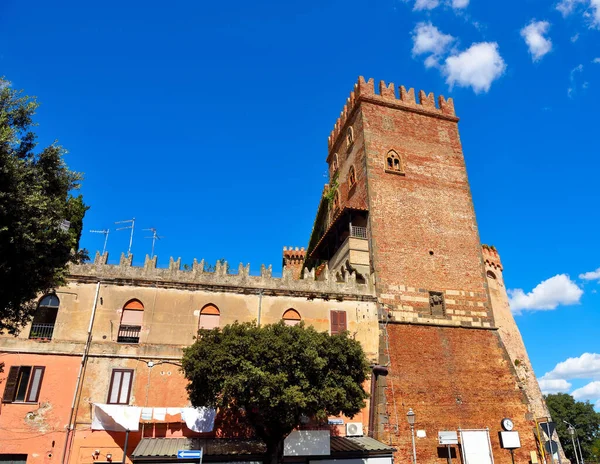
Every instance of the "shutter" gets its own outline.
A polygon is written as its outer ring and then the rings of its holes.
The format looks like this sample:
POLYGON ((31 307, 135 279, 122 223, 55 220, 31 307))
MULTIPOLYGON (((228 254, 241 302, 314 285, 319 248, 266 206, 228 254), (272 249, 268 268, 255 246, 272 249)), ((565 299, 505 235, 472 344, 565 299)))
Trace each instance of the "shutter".
POLYGON ((337 334, 339 330, 338 315, 338 311, 330 311, 331 325, 331 334, 333 335, 337 334))
POLYGON ((136 310, 124 309, 123 312, 121 322, 122 325, 126 325, 141 326, 143 319, 143 314, 144 314, 143 310, 136 310))
POLYGON ((346 312, 344 311, 339 311, 338 314, 338 334, 347 330, 347 325, 346 312))
POLYGON ((34 366, 30 383, 28 394, 26 400, 28 402, 37 402, 39 398, 40 390, 41 385, 45 369, 45 367, 39 366, 34 366))
POLYGON ((20 366, 12 366, 9 371, 2 400, 3 402, 8 403, 13 402, 15 397, 17 386, 18 378, 19 376, 20 366))

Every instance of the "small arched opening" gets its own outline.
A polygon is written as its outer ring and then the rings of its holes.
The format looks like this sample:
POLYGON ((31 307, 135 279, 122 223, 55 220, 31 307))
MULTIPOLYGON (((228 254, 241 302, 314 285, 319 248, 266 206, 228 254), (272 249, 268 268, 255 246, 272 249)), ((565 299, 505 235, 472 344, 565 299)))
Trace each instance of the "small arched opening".
POLYGON ((131 299, 123 307, 117 339, 117 342, 122 343, 139 343, 141 329, 143 320, 144 306, 140 300, 136 299, 131 299))
POLYGON ((300 323, 301 321, 301 317, 299 313, 299 312, 292 308, 290 308, 284 312, 282 319, 284 321, 285 325, 294 326, 300 323))
POLYGON ((212 304, 206 304, 202 309, 200 313, 199 322, 199 329, 204 329, 211 330, 220 326, 220 311, 216 305, 212 304))
POLYGON ((47 340, 53 339, 52 338, 60 302, 59 298, 54 294, 47 294, 40 299, 37 310, 34 316, 29 336, 30 339, 47 340))

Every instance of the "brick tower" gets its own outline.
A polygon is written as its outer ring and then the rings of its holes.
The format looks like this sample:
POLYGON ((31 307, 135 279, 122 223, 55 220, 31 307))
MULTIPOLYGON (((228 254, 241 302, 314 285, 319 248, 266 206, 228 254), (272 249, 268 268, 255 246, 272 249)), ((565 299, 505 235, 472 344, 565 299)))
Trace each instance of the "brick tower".
POLYGON ((417 102, 413 89, 400 88, 397 96, 393 84, 380 83, 377 94, 372 79, 367 82, 361 77, 350 96, 330 137, 328 158, 330 182, 320 205, 308 249, 306 263, 310 266, 325 262, 340 280, 349 272, 370 282, 376 289, 380 318, 380 364, 388 368, 388 377, 380 377, 375 391, 375 413, 369 432, 374 437, 390 442, 398 449, 397 458, 404 463, 412 454, 411 434, 405 415, 410 407, 417 415, 415 428, 420 431, 416 442, 417 462, 446 462, 446 448, 438 448, 438 431, 465 429, 488 429, 495 463, 511 463, 510 453, 500 447, 498 435, 503 418, 511 418, 520 434, 522 447, 514 452, 516 462, 529 462, 531 451, 537 451, 528 397, 521 390, 518 376, 496 327, 486 280, 486 272, 464 160, 453 102, 439 97, 437 107, 433 95, 421 91, 417 102))

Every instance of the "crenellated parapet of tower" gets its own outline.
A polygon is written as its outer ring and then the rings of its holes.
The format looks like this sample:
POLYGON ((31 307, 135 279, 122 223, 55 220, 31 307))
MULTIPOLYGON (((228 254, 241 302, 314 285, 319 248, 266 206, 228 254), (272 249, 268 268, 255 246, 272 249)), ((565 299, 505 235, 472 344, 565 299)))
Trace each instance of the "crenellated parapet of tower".
POLYGON ((394 83, 387 84, 381 80, 376 94, 373 77, 366 81, 364 77, 360 76, 343 109, 328 139, 329 151, 335 146, 339 136, 343 132, 345 125, 360 101, 368 101, 386 106, 390 106, 405 110, 451 120, 458 121, 455 112, 454 104, 452 98, 445 99, 441 94, 437 99, 438 105, 433 93, 428 94, 422 90, 418 92, 418 102, 413 88, 406 90, 405 86, 400 86, 397 93, 394 83))
POLYGON ((484 262, 495 269, 503 270, 503 269, 499 254, 494 246, 484 245, 482 247, 482 251, 484 262))
POLYGON ((288 294, 313 298, 323 298, 371 300, 375 298, 375 292, 371 282, 358 284, 355 273, 348 273, 342 282, 337 281, 333 272, 326 269, 317 277, 314 269, 304 269, 301 279, 294 278, 294 270, 290 267, 284 266, 281 279, 272 275, 272 266, 260 265, 260 275, 250 275, 250 265, 239 264, 234 273, 226 261, 218 261, 215 266, 205 266, 205 261, 194 260, 192 264, 182 269, 181 258, 175 259, 171 257, 167 268, 157 268, 157 257, 150 258, 147 254, 143 266, 133 266, 133 255, 121 255, 119 264, 108 264, 108 253, 101 254, 97 252, 93 263, 71 265, 69 269, 69 280, 89 282, 111 282, 116 284, 131 285, 169 287, 193 290, 198 289, 212 289, 218 291, 246 292, 261 291, 266 294, 288 294))

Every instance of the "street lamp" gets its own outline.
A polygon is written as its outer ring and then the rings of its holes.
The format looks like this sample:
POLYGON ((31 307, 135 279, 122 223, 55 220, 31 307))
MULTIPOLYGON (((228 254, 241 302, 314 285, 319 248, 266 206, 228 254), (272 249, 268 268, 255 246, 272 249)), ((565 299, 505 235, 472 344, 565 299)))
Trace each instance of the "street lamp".
POLYGON ((409 425, 411 429, 412 442, 413 458, 413 464, 417 464, 416 456, 415 439, 414 429, 415 419, 415 414, 411 407, 407 413, 407 420, 409 425))
POLYGON ((574 426, 572 424, 565 420, 563 420, 564 423, 568 425, 568 432, 571 437, 576 458, 578 464, 584 464, 584 461, 582 453, 578 436, 576 434, 576 430, 574 426), (577 438, 577 447, 575 444, 575 438, 577 438), (579 455, 578 457, 577 448, 579 448, 579 455))

